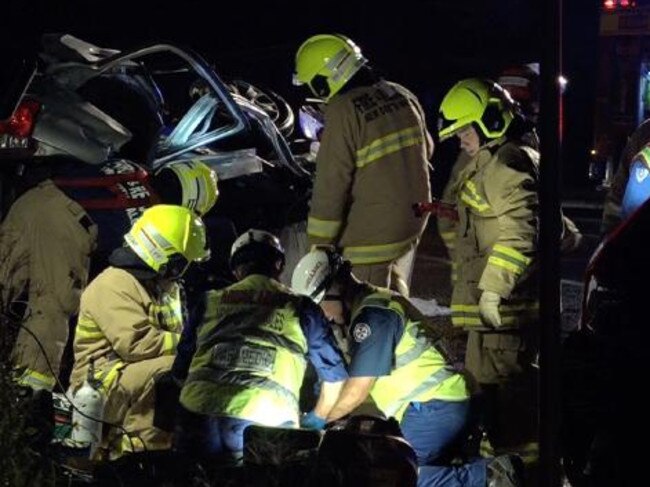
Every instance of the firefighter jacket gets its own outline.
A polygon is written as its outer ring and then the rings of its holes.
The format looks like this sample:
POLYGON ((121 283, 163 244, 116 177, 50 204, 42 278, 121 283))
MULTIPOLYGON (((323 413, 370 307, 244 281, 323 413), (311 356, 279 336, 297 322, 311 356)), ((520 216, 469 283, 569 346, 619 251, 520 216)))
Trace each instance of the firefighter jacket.
POLYGON ((440 345, 444 338, 424 329, 423 316, 407 299, 385 289, 364 285, 361 292, 352 306, 352 330, 356 325, 355 320, 364 308, 371 307, 379 308, 389 313, 396 313, 403 328, 403 332, 394 350, 393 367, 389 375, 378 378, 369 393, 379 409, 388 417, 392 416, 400 421, 410 401, 425 402, 433 399, 455 401, 466 400, 469 396, 464 377, 456 371, 443 353, 440 345))
POLYGON ((252 275, 221 291, 210 291, 206 294, 205 311, 202 324, 198 332, 197 349, 190 365, 189 373, 181 393, 181 402, 188 410, 199 414, 234 417, 276 427, 287 422, 298 423, 299 409, 299 394, 306 368, 307 340, 300 324, 300 308, 306 298, 295 295, 277 281, 261 275, 252 275))
POLYGON ((486 290, 497 293, 503 299, 500 308, 504 329, 537 320, 537 288, 534 276, 538 231, 538 209, 537 176, 538 153, 532 148, 502 138, 485 145, 472 160, 463 175, 458 197, 459 230, 456 248, 457 277, 452 296, 452 321, 454 325, 477 329, 484 328, 479 315, 478 304, 481 293, 486 290))
POLYGON ((612 231, 622 221, 621 208, 623 198, 626 186, 629 179, 630 167, 632 161, 645 145, 650 143, 650 120, 646 120, 635 130, 629 138, 624 148, 619 161, 618 168, 615 174, 605 200, 601 229, 602 233, 606 234, 612 231))
MULTIPOLYGON (((464 179, 464 171, 469 165, 472 158, 463 150, 461 150, 452 168, 450 176, 448 181, 444 188, 441 199, 446 203, 452 204, 456 204, 459 188, 464 179)), ((438 218, 437 223, 438 231, 452 261, 452 283, 456 279, 455 275, 456 267, 454 256, 458 226, 458 222, 447 218, 438 218)), ((561 247, 561 252, 570 252, 576 249, 580 243, 582 238, 581 232, 573 221, 566 216, 562 214, 562 224, 561 247)), ((525 132, 521 139, 523 144, 538 151, 539 143, 535 130, 531 129, 530 131, 525 132)))
POLYGON ((417 218, 412 209, 413 202, 430 202, 430 187, 428 173, 428 160, 431 156, 433 145, 426 129, 423 111, 415 96, 400 85, 381 80, 370 86, 358 87, 334 97, 326 108, 325 127, 316 163, 316 173, 307 230, 311 244, 335 244, 343 248, 345 258, 358 265, 389 262, 403 255, 415 246, 426 225, 426 218, 417 218))
POLYGON ((91 277, 107 267, 110 253, 122 245, 124 235, 148 207, 161 202, 150 184, 150 175, 145 169, 130 161, 122 159, 116 159, 97 166, 83 163, 74 160, 55 165, 54 184, 71 199, 79 204, 89 215, 98 228, 97 246, 93 254, 91 277))
MULTIPOLYGON (((443 190, 441 200, 446 203, 455 205, 462 173, 472 159, 465 150, 461 150, 452 168, 448 181, 443 190)), ((437 220, 437 228, 440 236, 447 250, 449 256, 452 262, 452 282, 455 281, 455 266, 454 253, 456 242, 458 223, 450 218, 443 218, 439 217, 437 220)))
POLYGON ((88 364, 93 358, 97 375, 107 392, 123 367, 130 364, 162 356, 175 354, 183 322, 183 311, 180 285, 172 282, 167 289, 162 289, 154 280, 140 281, 128 270, 110 266, 98 275, 83 292, 74 342, 75 362, 71 379, 73 387, 79 386, 86 377, 88 364))
POLYGON ((27 191, 14 202, 0 227, 0 304, 4 311, 22 320, 22 327, 19 331, 12 353, 12 362, 16 370, 19 382, 36 389, 54 389, 68 336, 70 317, 78 312, 81 293, 88 283, 89 256, 94 249, 97 238, 97 227, 81 207, 62 193, 50 180, 45 180, 27 191))

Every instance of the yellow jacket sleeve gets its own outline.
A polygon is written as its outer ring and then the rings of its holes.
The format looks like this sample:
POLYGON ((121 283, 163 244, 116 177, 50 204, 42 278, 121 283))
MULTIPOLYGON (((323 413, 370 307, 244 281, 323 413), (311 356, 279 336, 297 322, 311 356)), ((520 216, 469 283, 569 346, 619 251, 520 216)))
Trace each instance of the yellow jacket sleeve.
POLYGON ((354 140, 357 132, 356 123, 353 110, 346 100, 335 100, 327 107, 325 127, 316 162, 316 171, 307 230, 310 245, 326 243, 336 244, 344 226, 350 201, 351 188, 355 166, 356 145, 354 140))
POLYGON ((500 160, 493 166, 494 170, 484 176, 492 183, 486 186, 486 193, 498 220, 498 234, 495 239, 479 283, 479 289, 495 292, 504 298, 508 298, 528 269, 536 256, 538 231, 538 200, 536 162, 531 161, 528 155, 514 147, 499 153, 500 160))

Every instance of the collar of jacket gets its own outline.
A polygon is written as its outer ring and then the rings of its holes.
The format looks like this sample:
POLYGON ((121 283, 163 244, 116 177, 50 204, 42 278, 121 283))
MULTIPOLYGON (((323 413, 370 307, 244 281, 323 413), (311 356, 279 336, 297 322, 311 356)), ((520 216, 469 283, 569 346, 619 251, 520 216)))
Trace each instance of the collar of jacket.
POLYGON ((123 269, 131 274, 140 281, 147 281, 155 278, 159 275, 143 261, 128 247, 121 247, 114 250, 109 257, 109 262, 112 266, 123 269))

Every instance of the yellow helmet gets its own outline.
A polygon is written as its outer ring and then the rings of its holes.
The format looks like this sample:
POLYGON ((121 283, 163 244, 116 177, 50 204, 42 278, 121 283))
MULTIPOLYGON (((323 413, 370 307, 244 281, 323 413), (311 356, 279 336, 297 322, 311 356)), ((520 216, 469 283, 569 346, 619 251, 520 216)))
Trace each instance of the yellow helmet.
POLYGON ((216 172, 205 163, 197 159, 195 160, 173 162, 163 167, 156 173, 157 177, 162 172, 166 170, 171 170, 180 183, 181 189, 181 205, 194 210, 200 215, 204 215, 213 207, 216 202, 218 197, 217 176, 216 172))
POLYGON ((476 123, 479 129, 486 138, 493 139, 503 136, 514 118, 514 102, 509 93, 497 84, 488 80, 472 78, 460 81, 453 86, 445 96, 440 106, 439 131, 440 141, 448 138, 455 134, 458 130, 472 123, 476 123))
POLYGON ((296 54, 295 62, 294 85, 300 85, 307 84, 315 96, 328 100, 340 90, 367 61, 360 49, 353 41, 342 35, 323 34, 312 36, 301 45, 296 54))
POLYGON ((179 277, 191 262, 203 261, 209 259, 209 250, 206 243, 206 234, 203 222, 193 211, 185 207, 173 205, 157 205, 147 209, 135 223, 125 237, 126 244, 150 267, 158 273, 171 277, 179 277))

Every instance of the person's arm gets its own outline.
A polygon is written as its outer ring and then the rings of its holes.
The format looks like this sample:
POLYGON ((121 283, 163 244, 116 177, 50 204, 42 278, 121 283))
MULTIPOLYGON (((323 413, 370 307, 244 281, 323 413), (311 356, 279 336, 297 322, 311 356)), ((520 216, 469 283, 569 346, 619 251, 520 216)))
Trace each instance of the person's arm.
POLYGON ((481 290, 498 294, 502 298, 508 298, 524 273, 533 262, 537 249, 538 225, 538 189, 536 175, 531 160, 521 152, 514 153, 510 152, 507 156, 516 160, 500 161, 500 165, 490 177, 493 182, 487 189, 488 201, 497 214, 499 229, 496 241, 492 248, 478 286, 481 290))
POLYGON ((184 381, 187 377, 192 359, 196 350, 197 344, 197 333, 199 328, 203 322, 206 306, 207 295, 204 294, 203 298, 190 310, 188 322, 183 328, 179 342, 177 346, 177 354, 172 367, 172 374, 174 378, 180 381, 184 381))
POLYGON ((310 245, 323 244, 336 244, 343 227, 348 209, 355 165, 356 149, 353 142, 353 136, 356 131, 349 107, 343 102, 332 102, 326 111, 325 127, 316 161, 316 171, 312 195, 310 203, 307 232, 310 245))
POLYGON ((351 413, 366 400, 372 388, 377 377, 351 377, 344 385, 337 401, 329 413, 326 418, 327 422, 334 421, 351 413))
POLYGON ((153 325, 145 307, 144 288, 138 285, 134 277, 126 273, 113 273, 110 280, 105 282, 103 286, 94 289, 96 304, 92 307, 91 314, 93 319, 120 358, 127 362, 135 362, 164 355, 174 355, 181 333, 166 331, 153 325))
POLYGON ((344 382, 348 377, 344 356, 337 344, 330 327, 321 309, 310 300, 304 299, 301 305, 300 323, 307 341, 308 349, 307 355, 315 370, 321 383, 320 391, 316 406, 311 414, 323 421, 327 416, 338 397, 344 382))
POLYGON ((320 391, 318 399, 313 411, 319 418, 327 418, 336 403, 346 381, 331 382, 322 382, 320 386, 320 391))
POLYGON ((350 377, 342 388, 337 401, 327 416, 327 421, 333 421, 349 414, 364 402, 369 395, 378 377, 390 375, 393 367, 395 349, 403 331, 403 327, 400 316, 394 311, 382 308, 372 307, 367 307, 355 318, 351 327, 351 337, 353 342, 351 363, 349 369, 350 377))

